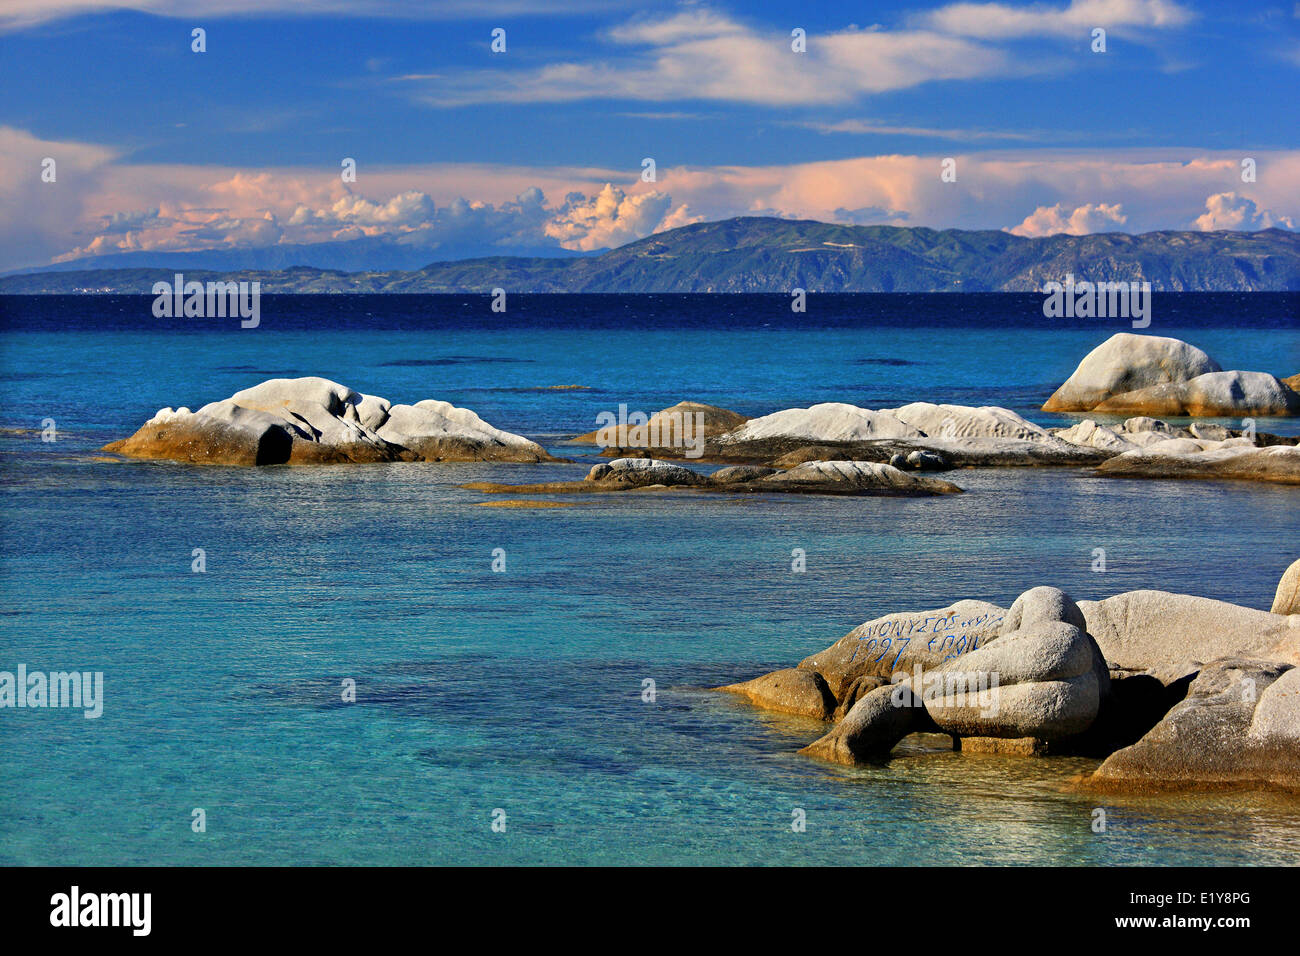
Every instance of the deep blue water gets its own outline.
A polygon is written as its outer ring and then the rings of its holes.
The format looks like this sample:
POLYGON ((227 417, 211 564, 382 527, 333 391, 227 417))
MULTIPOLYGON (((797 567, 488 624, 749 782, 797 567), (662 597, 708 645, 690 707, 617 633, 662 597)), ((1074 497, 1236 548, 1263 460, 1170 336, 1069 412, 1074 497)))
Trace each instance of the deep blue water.
MULTIPOLYGON (((480 508, 484 496, 455 487, 470 480, 530 481, 583 475, 591 459, 567 465, 399 465, 251 470, 101 461, 94 451, 167 404, 195 407, 272 376, 318 374, 399 402, 443 397, 572 457, 585 450, 557 444, 621 402, 649 412, 689 397, 753 414, 831 399, 876 407, 916 400, 1003 404, 1046 424, 1065 420, 1035 410, 1088 350, 1127 323, 1044 320, 1037 296, 810 296, 808 314, 792 315, 783 296, 513 296, 505 315, 490 313, 487 297, 264 297, 260 328, 241 331, 236 320, 154 320, 148 297, 0 298, 1 425, 0 668, 103 670, 104 716, 87 721, 74 711, 0 710, 0 863, 1292 863, 1300 846, 1300 803, 1265 793, 1107 799, 1108 833, 1090 831, 1096 800, 1066 786, 1095 761, 955 755, 916 737, 887 765, 849 771, 795 755, 822 727, 764 713, 703 689, 796 662, 871 616, 973 596, 1006 604, 1030 585, 1058 584, 1082 600, 1150 586, 1266 607, 1300 537, 1296 489, 1242 483, 1101 480, 1080 469, 963 471, 951 476, 971 493, 949 499, 678 496, 584 499, 555 510, 480 508), (808 573, 790 573, 791 549, 807 550, 808 573), (1090 572, 1093 548, 1107 548, 1108 573, 1090 572), (56 419, 59 442, 38 440, 43 418, 56 419), (807 810, 807 833, 790 832, 792 808, 807 810), (190 832, 193 808, 207 810, 207 833, 190 832), (206 549, 207 573, 191 573, 192 549, 206 549), (358 703, 340 701, 345 678, 357 681, 358 703), (491 572, 492 549, 506 549, 506 573, 491 572), (490 829, 494 808, 507 811, 506 833, 490 829), (640 700, 645 678, 657 683, 655 703, 640 700)), ((1300 372, 1300 296, 1156 296, 1150 333, 1184 337, 1230 367, 1300 372)), ((1259 422, 1260 429, 1295 433, 1295 422, 1259 422)))

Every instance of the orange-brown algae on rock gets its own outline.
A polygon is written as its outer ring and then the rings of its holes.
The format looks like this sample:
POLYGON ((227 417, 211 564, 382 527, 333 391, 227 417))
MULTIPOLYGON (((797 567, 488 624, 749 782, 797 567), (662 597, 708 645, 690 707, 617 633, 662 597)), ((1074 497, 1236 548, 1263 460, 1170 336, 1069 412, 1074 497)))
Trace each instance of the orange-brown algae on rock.
POLYGON ((822 720, 830 720, 836 709, 836 700, 825 680, 820 674, 807 669, 788 668, 764 675, 745 682, 715 688, 718 690, 743 696, 752 704, 763 709, 822 720))
POLYGON ((555 460, 536 442, 491 426, 471 410, 427 398, 412 405, 394 404, 378 396, 366 395, 321 377, 271 379, 192 412, 187 408, 162 408, 130 437, 108 444, 101 450, 131 458, 178 461, 188 464, 254 466, 279 464, 300 465, 401 462, 496 461, 532 463, 555 460))
POLYGON ((510 508, 536 508, 541 509, 575 507, 578 502, 566 502, 537 500, 510 499, 479 502, 474 504, 483 507, 510 508))
POLYGON ((1021 756, 1039 756, 1046 755, 1051 751, 1048 742, 1037 737, 1006 738, 968 736, 954 738, 954 749, 967 754, 991 754, 1021 756))
POLYGON ((653 450, 661 454, 675 447, 680 451, 685 449, 683 442, 685 416, 700 416, 690 418, 692 425, 699 422, 699 428, 690 428, 690 436, 695 439, 713 438, 733 430, 748 421, 746 417, 728 409, 697 402, 683 401, 674 406, 657 411, 642 425, 612 425, 574 437, 568 441, 575 444, 603 444, 607 447, 607 454, 636 450, 653 450))

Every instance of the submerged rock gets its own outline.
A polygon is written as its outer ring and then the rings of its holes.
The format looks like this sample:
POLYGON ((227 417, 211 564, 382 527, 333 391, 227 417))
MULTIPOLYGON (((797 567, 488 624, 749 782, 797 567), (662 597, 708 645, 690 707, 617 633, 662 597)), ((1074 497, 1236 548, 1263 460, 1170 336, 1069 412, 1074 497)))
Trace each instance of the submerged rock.
POLYGON ((294 379, 273 379, 197 410, 163 408, 130 437, 105 445, 103 450, 133 458, 174 460, 191 463, 233 465, 362 463, 424 460, 465 461, 488 460, 530 462, 553 460, 538 444, 488 425, 472 411, 429 399, 412 406, 391 404, 385 399, 363 394, 321 377, 294 379))
POLYGON ((1202 350, 1174 338, 1118 332, 1088 353, 1070 376, 1043 405, 1044 411, 1088 411, 1114 396, 1144 388, 1188 380, 1204 374, 1221 371, 1221 367, 1202 350))

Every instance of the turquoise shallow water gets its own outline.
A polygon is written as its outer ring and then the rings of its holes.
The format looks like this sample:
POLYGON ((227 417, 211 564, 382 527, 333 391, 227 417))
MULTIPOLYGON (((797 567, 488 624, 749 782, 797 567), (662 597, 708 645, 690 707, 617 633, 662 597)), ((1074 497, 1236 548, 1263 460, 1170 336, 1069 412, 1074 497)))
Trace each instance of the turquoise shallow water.
MULTIPOLYGON (((912 738, 889 764, 854 770, 826 767, 795 754, 822 726, 763 713, 703 689, 798 661, 871 616, 974 596, 1006 605, 1027 586, 1055 583, 1081 599, 1150 586, 1266 607, 1297 540, 1296 490, 1239 483, 1103 481, 1080 470, 957 472, 969 495, 933 500, 674 496, 584 500, 553 511, 486 508, 460 482, 579 477, 588 465, 406 465, 247 470, 96 461, 94 448, 133 429, 160 405, 214 400, 277 370, 321 373, 391 398, 449 397, 504 427, 539 435, 581 431, 611 401, 653 410, 687 396, 755 412, 831 398, 837 383, 864 405, 953 396, 966 389, 1021 408, 1101 337, 1095 330, 1040 332, 975 311, 965 327, 720 330, 679 303, 661 328, 321 328, 193 333, 48 329, 7 322, 0 365, 9 393, 3 425, 30 429, 49 413, 65 431, 53 446, 26 432, 3 436, 0 668, 103 670, 106 705, 97 721, 71 711, 0 711, 0 863, 1082 863, 1087 864, 1292 863, 1300 850, 1300 802, 1264 792, 1098 800, 1066 786, 1094 761, 963 755, 942 751, 943 738, 912 738), (600 394, 505 390, 587 383, 600 394), (807 550, 807 574, 790 573, 791 549, 807 550), (1089 571, 1094 547, 1107 548, 1108 573, 1089 571), (1092 810, 1107 808, 1108 832, 1091 832, 1092 810), (207 833, 190 832, 193 808, 207 810, 207 833), (343 679, 357 681, 358 703, 340 701, 343 679), (792 809, 807 811, 807 832, 790 832, 792 809), (195 547, 206 549, 207 573, 190 573, 195 547), (506 573, 491 572, 492 549, 506 549, 506 573), (493 809, 507 811, 506 833, 491 831, 493 809), (644 679, 656 681, 656 702, 641 701, 644 679), (682 348, 681 368, 654 349, 682 348)), ((1228 328, 1195 328, 1182 336, 1245 365, 1263 335, 1275 364, 1300 341, 1294 328, 1253 328, 1248 314, 1228 328)))

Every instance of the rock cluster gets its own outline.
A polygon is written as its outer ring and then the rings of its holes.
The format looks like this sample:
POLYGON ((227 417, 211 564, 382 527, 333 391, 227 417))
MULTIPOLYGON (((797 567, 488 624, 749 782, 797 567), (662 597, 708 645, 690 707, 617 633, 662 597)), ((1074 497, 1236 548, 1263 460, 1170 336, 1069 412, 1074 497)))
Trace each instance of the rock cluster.
POLYGON ((535 462, 553 460, 537 443, 487 424, 472 411, 442 401, 424 400, 412 405, 393 404, 385 399, 360 393, 322 377, 273 379, 191 412, 188 408, 162 408, 131 437, 108 444, 103 450, 132 458, 165 459, 198 464, 243 465, 362 463, 402 461, 496 461, 535 462))
POLYGON ((1286 484, 1300 484, 1300 447, 1293 445, 1256 446, 1250 439, 1242 437, 1219 441, 1209 441, 1190 439, 1169 439, 1153 443, 1142 448, 1124 452, 1103 462, 1098 468, 1098 473, 1107 477, 1238 479, 1264 481, 1286 484))
POLYGON ((1095 464, 1114 454, 1091 445, 1068 442, 1008 409, 992 406, 977 407, 917 402, 896 408, 873 410, 842 403, 824 403, 805 408, 791 408, 747 421, 744 425, 707 441, 704 456, 711 460, 764 463, 787 467, 801 460, 836 458, 885 462, 912 469, 925 470, 982 465, 1064 465, 1095 464))
POLYGON ((1285 381, 1263 372, 1225 371, 1203 351, 1176 338, 1118 333, 1088 353, 1070 377, 1043 405, 1045 412, 1092 411, 1100 414, 1129 415, 1133 414, 1200 417, 1281 416, 1300 414, 1300 396, 1285 381))
POLYGON ((1009 741, 1035 752, 1083 733, 1093 725, 1110 683, 1104 659, 1087 631, 1080 609, 1062 592, 1053 588, 1036 588, 1022 595, 1001 618, 997 632, 974 650, 970 645, 927 669, 921 661, 914 662, 911 672, 894 670, 890 684, 871 690, 851 707, 838 725, 802 751, 810 755, 848 764, 885 756, 907 733, 935 731, 982 741, 1009 741))
POLYGON ((918 732, 950 734, 957 750, 1029 754, 1076 753, 1107 758, 1082 786, 1112 789, 1136 789, 1267 785, 1300 790, 1300 615, 1293 615, 1300 576, 1300 560, 1284 573, 1272 613, 1199 597, 1155 591, 1135 591, 1077 604, 1057 588, 1039 587, 1023 593, 1009 609, 969 599, 935 611, 893 614, 867 622, 793 668, 722 688, 764 708, 833 722, 831 729, 801 751, 809 756, 850 765, 883 760, 903 737, 918 732))
MULTIPOLYGON (((739 463, 785 470, 814 461, 884 462, 902 471, 936 471, 975 466, 1102 465, 1101 474, 1119 477, 1203 477, 1295 482, 1298 466, 1294 451, 1266 451, 1270 447, 1294 448, 1294 440, 1202 422, 1182 428, 1144 414, 1106 425, 1090 418, 1065 428, 1044 428, 1007 409, 918 402, 895 408, 873 410, 842 403, 824 403, 805 408, 791 408, 748 420, 729 430, 721 430, 731 413, 710 407, 715 426, 689 456, 676 448, 635 449, 637 456, 739 463)), ((1250 378, 1258 373, 1217 373, 1225 376, 1250 378)), ((693 403, 682 403, 673 409, 693 407, 693 403)))

